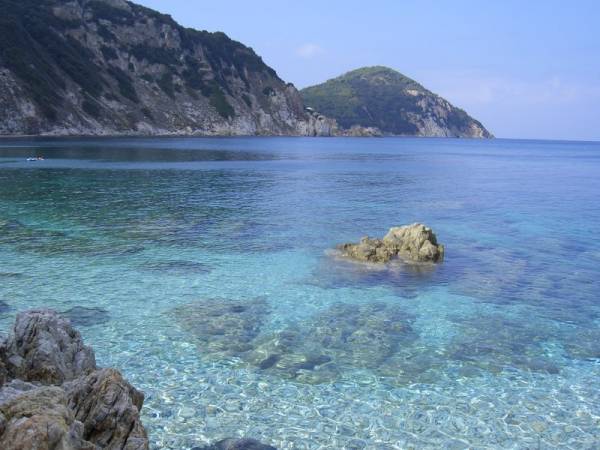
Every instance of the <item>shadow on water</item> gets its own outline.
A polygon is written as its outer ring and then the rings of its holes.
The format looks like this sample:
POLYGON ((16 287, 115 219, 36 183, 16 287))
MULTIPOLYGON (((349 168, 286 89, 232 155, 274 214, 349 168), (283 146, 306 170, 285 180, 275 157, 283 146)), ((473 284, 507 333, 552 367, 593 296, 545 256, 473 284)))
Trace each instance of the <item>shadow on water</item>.
POLYGON ((334 250, 329 250, 318 262, 317 266, 313 270, 310 276, 299 283, 316 286, 325 289, 337 289, 342 288, 384 286, 392 287, 399 296, 407 298, 414 297, 424 288, 432 287, 439 283, 444 283, 444 277, 440 272, 442 264, 412 264, 396 261, 389 264, 367 264, 348 260, 342 257, 334 250))
MULTIPOLYGON (((94 146, 93 141, 84 146, 75 143, 65 146, 63 142, 55 146, 49 145, 40 146, 30 145, 5 145, 0 148, 0 158, 18 158, 23 161, 29 157, 42 157, 46 159, 91 160, 110 162, 183 162, 206 161, 267 161, 280 158, 275 154, 267 152, 242 151, 208 148, 186 148, 170 147, 167 140, 164 147, 144 146, 129 146, 115 141, 115 145, 110 145, 110 141, 102 141, 94 146)), ((39 168, 44 166, 31 164, 31 168, 39 168)))

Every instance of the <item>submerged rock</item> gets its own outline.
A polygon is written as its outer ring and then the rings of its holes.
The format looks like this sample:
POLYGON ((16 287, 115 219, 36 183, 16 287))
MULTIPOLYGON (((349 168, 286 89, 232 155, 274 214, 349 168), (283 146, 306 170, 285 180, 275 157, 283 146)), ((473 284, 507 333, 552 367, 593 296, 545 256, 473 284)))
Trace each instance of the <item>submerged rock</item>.
POLYGON ((0 279, 5 278, 12 278, 10 279, 22 278, 23 276, 23 274, 22 273, 14 272, 0 272, 0 279))
POLYGON ((93 351, 84 345, 80 334, 72 328, 69 321, 50 310, 33 310, 19 314, 11 335, 0 346, 0 448, 15 450, 43 449, 70 450, 148 450, 148 438, 138 415, 144 400, 143 394, 134 388, 115 369, 97 369, 93 351))
POLYGON ((191 450, 277 450, 275 447, 268 445, 262 443, 254 439, 248 438, 236 439, 232 438, 228 438, 217 442, 209 446, 201 447, 196 447, 191 450))
POLYGON ((103 308, 76 306, 61 313, 61 314, 69 319, 74 326, 91 326, 105 323, 110 321, 110 315, 108 311, 103 308))
POLYGON ((494 373, 498 373, 504 370, 519 369, 530 371, 548 373, 558 373, 560 368, 549 355, 545 345, 555 337, 553 329, 538 325, 534 327, 527 319, 512 319, 491 315, 468 318, 459 317, 455 319, 460 328, 445 350, 445 358, 494 373))
POLYGON ((377 369, 384 361, 396 352, 401 345, 414 339, 410 323, 405 313, 398 306, 381 303, 365 305, 340 304, 332 306, 316 316, 303 329, 293 325, 282 331, 258 340, 255 348, 244 356, 245 360, 260 369, 273 371, 281 376, 312 384, 335 380, 343 370, 358 368, 377 369))
POLYGON ((5 302, 4 301, 0 301, 0 313, 4 313, 10 310, 10 306, 5 302))
POLYGON ((224 356, 237 356, 251 349, 253 340, 259 334, 261 326, 268 311, 266 300, 260 298, 249 301, 215 298, 203 300, 175 308, 173 314, 182 328, 193 335, 199 341, 201 352, 205 354, 216 354, 224 356))
POLYGON ((165 261, 156 261, 150 262, 142 266, 146 270, 155 272, 179 275, 189 275, 210 273, 212 269, 203 263, 193 261, 181 260, 167 260, 165 261))
POLYGON ((262 333, 262 326, 269 311, 266 301, 260 298, 250 301, 242 301, 226 299, 209 299, 175 308, 173 313, 180 326, 197 340, 200 353, 205 356, 220 358, 236 357, 259 370, 271 372, 279 376, 305 383, 315 384, 337 380, 344 371, 356 369, 372 369, 377 371, 384 361, 399 350, 406 343, 412 342, 416 337, 410 325, 411 319, 398 305, 379 303, 362 305, 338 303, 317 314, 306 323, 290 325, 277 332, 262 333))
POLYGON ((437 238, 431 229, 422 224, 415 223, 411 225, 391 228, 383 239, 372 239, 364 236, 359 243, 349 243, 343 244, 338 247, 346 257, 364 262, 386 263, 395 258, 400 258, 407 261, 416 262, 442 262, 444 254, 444 246, 437 243, 437 238))

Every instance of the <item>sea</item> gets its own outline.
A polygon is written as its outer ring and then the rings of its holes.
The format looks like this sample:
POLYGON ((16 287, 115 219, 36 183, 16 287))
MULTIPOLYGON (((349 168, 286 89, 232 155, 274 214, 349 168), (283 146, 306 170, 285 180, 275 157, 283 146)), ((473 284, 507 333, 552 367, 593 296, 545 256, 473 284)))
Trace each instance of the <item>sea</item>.
POLYGON ((600 143, 532 140, 479 140, 416 138, 248 138, 25 138, 0 140, 0 334, 9 333, 18 311, 48 307, 66 315, 95 352, 99 366, 118 368, 131 383, 146 394, 141 416, 153 449, 191 450, 228 437, 251 437, 281 449, 600 449, 600 143), (339 244, 358 241, 362 236, 383 237, 390 227, 419 222, 431 227, 445 248, 445 261, 434 265, 395 261, 387 265, 348 262, 336 249, 339 244))

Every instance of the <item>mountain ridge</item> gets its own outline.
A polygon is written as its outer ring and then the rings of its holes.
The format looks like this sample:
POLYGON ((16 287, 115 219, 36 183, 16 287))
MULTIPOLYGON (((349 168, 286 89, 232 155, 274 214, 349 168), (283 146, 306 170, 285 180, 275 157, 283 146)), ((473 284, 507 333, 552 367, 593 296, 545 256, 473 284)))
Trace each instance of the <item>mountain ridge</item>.
POLYGON ((174 134, 197 135, 330 135, 335 133, 335 122, 304 110, 300 95, 293 85, 285 82, 251 49, 219 32, 200 31, 182 27, 169 16, 125 0, 0 0, 0 92, 0 135, 163 135, 174 134))
POLYGON ((430 91, 414 80, 393 69, 383 66, 369 66, 353 70, 314 86, 304 88, 300 92, 306 105, 337 121, 340 127, 348 129, 354 126, 375 127, 385 134, 448 137, 468 137, 489 138, 494 137, 481 123, 470 116, 463 110, 454 106, 446 100, 430 91))

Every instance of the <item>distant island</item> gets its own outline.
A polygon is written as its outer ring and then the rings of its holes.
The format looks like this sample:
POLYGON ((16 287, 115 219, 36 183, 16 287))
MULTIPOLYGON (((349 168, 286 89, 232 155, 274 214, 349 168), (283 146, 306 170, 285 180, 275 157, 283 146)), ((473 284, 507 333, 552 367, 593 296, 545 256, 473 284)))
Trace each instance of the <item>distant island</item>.
POLYGON ((0 2, 0 135, 221 135, 356 136, 385 134, 431 136, 492 137, 481 124, 413 81, 389 69, 378 67, 358 70, 324 84, 302 90, 302 96, 293 85, 284 81, 251 49, 219 32, 198 31, 180 26, 169 16, 124 0, 30 0, 10 1, 0 2))
POLYGON ((303 89, 301 93, 307 107, 311 107, 329 117, 336 119, 341 127, 349 129, 356 126, 381 130, 382 134, 450 137, 491 138, 492 134, 479 122, 471 117, 464 111, 452 105, 446 100, 431 92, 415 81, 390 68, 379 66, 361 68, 350 72, 321 84, 303 89))

